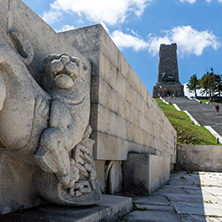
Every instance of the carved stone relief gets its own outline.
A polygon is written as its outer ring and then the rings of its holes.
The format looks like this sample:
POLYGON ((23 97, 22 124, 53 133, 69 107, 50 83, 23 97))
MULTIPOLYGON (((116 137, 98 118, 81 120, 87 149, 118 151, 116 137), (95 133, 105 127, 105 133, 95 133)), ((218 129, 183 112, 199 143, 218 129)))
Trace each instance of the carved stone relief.
POLYGON ((0 143, 1 151, 6 153, 17 161, 21 161, 27 164, 35 165, 37 169, 33 176, 33 181, 40 195, 46 199, 55 203, 67 205, 89 205, 97 203, 101 199, 101 195, 97 179, 92 152, 94 141, 89 138, 91 131, 91 127, 84 122, 89 119, 90 105, 90 98, 83 92, 86 85, 86 76, 90 74, 89 69, 81 60, 66 53, 58 54, 50 54, 40 65, 41 67, 43 63, 43 78, 42 83, 38 84, 29 72, 27 66, 32 63, 34 56, 34 51, 31 42, 21 33, 17 31, 11 31, 9 36, 0 29, 0 143))

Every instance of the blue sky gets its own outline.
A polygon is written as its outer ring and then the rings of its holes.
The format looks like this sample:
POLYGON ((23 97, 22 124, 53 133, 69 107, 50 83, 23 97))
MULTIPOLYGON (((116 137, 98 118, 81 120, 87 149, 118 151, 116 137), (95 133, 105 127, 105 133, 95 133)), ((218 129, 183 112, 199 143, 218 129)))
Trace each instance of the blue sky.
POLYGON ((167 43, 176 42, 178 46, 178 59, 180 82, 183 84, 187 82, 192 74, 196 74, 199 78, 212 67, 217 74, 222 74, 222 0, 109 0, 39 0, 35 1, 31 0, 24 0, 22 1, 40 16, 53 28, 58 31, 64 31, 70 29, 101 23, 107 31, 111 37, 149 91, 152 95, 152 90, 157 80, 159 58, 158 53, 160 43, 167 43))

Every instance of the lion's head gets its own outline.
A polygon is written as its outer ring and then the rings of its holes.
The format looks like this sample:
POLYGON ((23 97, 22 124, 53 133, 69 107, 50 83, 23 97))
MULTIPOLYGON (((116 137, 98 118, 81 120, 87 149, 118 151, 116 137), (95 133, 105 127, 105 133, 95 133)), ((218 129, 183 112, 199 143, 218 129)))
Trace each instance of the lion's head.
POLYGON ((47 69, 56 87, 64 89, 67 89, 73 87, 76 81, 81 78, 81 76, 87 73, 87 69, 86 65, 81 62, 78 58, 70 56, 71 55, 66 54, 56 55, 57 54, 53 54, 46 58, 47 64, 47 69))

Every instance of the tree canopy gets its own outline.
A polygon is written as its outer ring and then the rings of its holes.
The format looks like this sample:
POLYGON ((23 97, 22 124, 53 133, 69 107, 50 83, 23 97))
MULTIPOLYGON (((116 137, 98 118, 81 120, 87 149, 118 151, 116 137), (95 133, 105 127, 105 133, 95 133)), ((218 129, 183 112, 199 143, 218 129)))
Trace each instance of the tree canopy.
POLYGON ((198 81, 197 77, 196 74, 192 75, 189 81, 188 88, 193 91, 195 92, 195 97, 197 97, 197 92, 196 91, 199 87, 199 79, 198 81))
POLYGON ((190 78, 188 86, 189 89, 195 92, 195 96, 197 96, 196 90, 199 89, 203 90, 202 91, 202 94, 206 93, 210 97, 220 96, 222 91, 222 79, 220 74, 215 74, 213 68, 210 68, 210 71, 208 71, 202 75, 201 79, 198 79, 196 74, 192 75, 190 78))

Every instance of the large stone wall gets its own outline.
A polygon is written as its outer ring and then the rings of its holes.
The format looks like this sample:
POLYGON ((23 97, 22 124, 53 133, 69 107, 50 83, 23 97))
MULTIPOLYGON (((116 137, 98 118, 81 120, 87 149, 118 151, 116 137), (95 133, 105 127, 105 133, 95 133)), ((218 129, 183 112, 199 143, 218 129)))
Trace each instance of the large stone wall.
POLYGON ((108 161, 114 161, 113 167, 117 161, 125 161, 129 152, 147 153, 157 155, 164 158, 170 158, 172 164, 175 163, 175 154, 176 132, 143 84, 101 25, 94 25, 96 26, 87 27, 61 33, 64 36, 84 55, 92 62, 92 76, 91 95, 92 101, 91 123, 93 130, 93 138, 96 142, 94 149, 94 157, 99 165, 98 169, 102 174, 107 167, 108 161))
POLYGON ((177 145, 177 165, 184 170, 207 171, 217 171, 222 172, 222 146, 208 145, 177 145))

